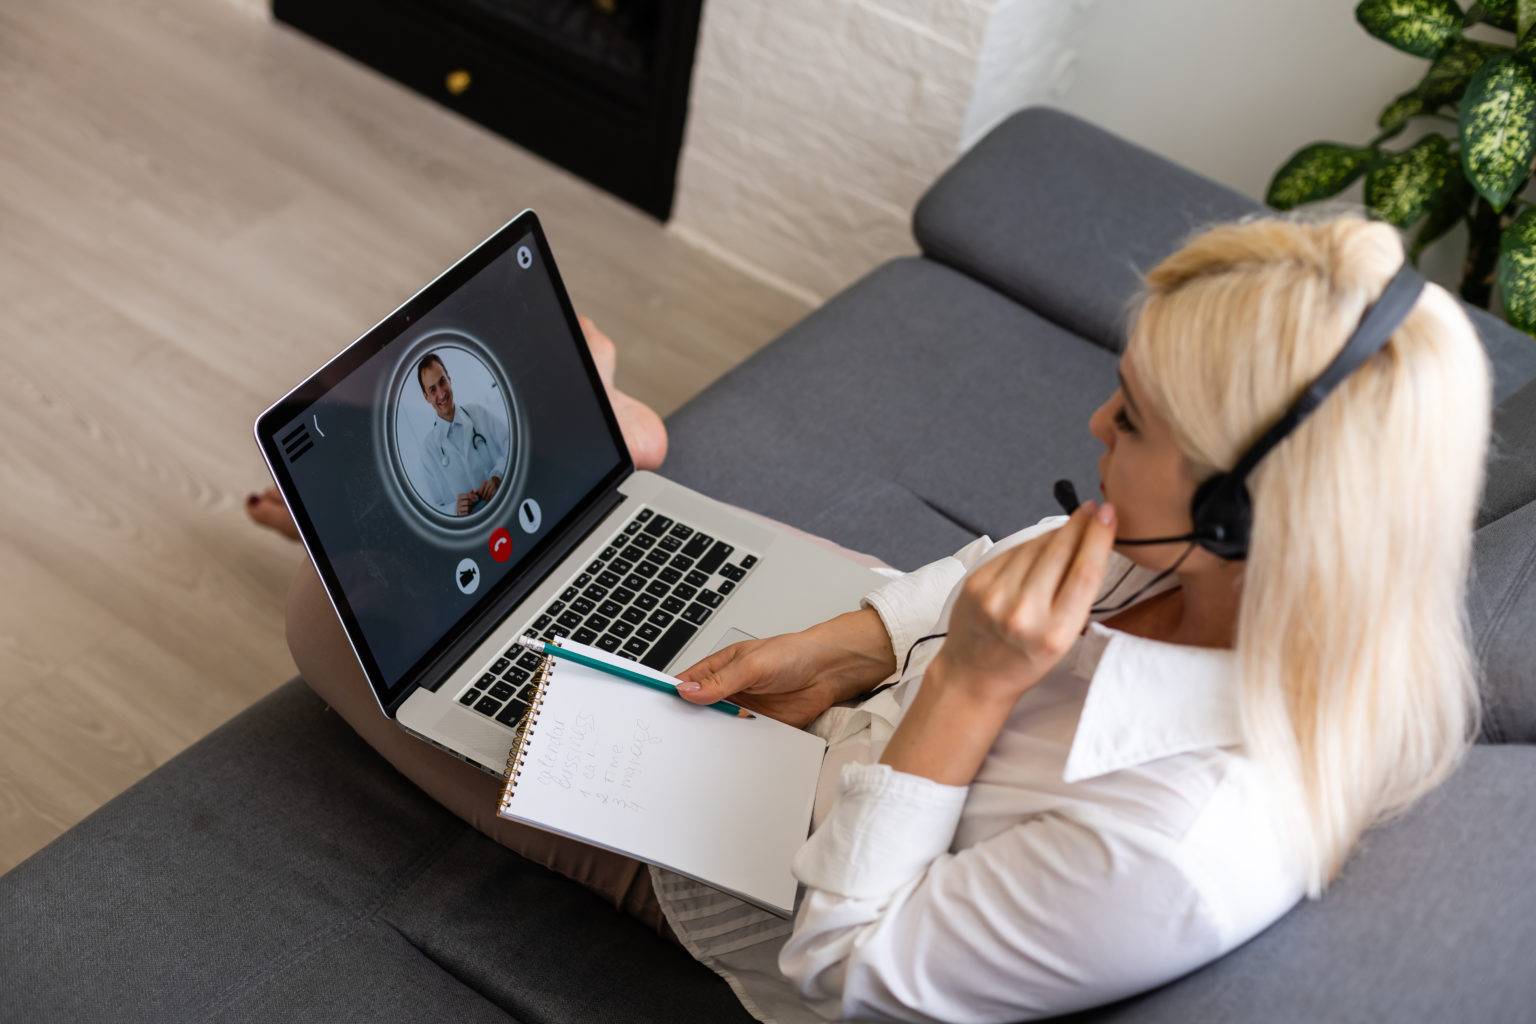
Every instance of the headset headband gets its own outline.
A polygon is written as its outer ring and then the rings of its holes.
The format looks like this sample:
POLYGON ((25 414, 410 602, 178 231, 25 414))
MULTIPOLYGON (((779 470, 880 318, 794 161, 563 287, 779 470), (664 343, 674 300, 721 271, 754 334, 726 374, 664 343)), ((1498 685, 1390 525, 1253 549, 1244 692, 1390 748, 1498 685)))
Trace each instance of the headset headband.
POLYGON ((1261 459, 1315 409, 1340 382, 1383 346, 1415 304, 1426 282, 1414 267, 1405 262, 1389 282, 1376 302, 1367 309, 1359 324, 1342 349, 1284 415, 1262 435, 1227 475, 1234 482, 1241 482, 1261 459))

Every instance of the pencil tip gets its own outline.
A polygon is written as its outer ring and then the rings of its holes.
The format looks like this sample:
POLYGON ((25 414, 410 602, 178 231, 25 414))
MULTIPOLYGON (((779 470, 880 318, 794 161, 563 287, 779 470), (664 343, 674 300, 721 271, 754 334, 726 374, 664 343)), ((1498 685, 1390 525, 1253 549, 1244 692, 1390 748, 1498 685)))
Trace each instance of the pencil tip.
POLYGON ((740 708, 738 712, 738 717, 747 718, 756 718, 757 716, 752 712, 744 708, 740 708))

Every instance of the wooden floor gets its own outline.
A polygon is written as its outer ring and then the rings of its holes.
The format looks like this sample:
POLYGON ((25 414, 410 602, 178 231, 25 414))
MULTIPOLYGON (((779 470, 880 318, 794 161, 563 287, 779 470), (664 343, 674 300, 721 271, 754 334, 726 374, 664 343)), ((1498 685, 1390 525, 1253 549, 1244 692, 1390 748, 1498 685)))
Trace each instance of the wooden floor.
POLYGON ((256 413, 509 216, 529 205, 540 211, 578 310, 592 316, 619 344, 618 385, 667 413, 804 314, 804 306, 689 247, 645 215, 306 38, 217 0, 0 0, 0 541, 0 872, 10 868, 167 759, 294 674, 282 633, 282 602, 302 551, 246 522, 242 499, 267 479, 250 431, 256 413))

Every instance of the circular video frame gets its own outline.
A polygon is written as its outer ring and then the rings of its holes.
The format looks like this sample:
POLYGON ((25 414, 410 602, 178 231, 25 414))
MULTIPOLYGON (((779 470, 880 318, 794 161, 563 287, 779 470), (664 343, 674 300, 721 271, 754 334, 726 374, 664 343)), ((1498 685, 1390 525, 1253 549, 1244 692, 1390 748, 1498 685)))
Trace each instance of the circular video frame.
POLYGON ((389 467, 404 505, 429 532, 449 536, 479 529, 520 490, 526 470, 522 416, 505 378, 484 346, 467 335, 452 331, 431 333, 411 345, 390 378, 383 421, 389 467))

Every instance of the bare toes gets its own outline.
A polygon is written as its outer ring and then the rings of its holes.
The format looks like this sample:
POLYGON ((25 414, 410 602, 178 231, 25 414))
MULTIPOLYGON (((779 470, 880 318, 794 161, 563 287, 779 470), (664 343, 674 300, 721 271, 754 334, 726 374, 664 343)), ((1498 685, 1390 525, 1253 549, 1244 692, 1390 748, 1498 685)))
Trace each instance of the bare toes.
POLYGON ((275 487, 269 488, 260 495, 248 495, 246 503, 246 512, 253 521, 295 541, 299 540, 298 529, 275 487))

